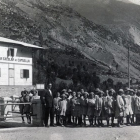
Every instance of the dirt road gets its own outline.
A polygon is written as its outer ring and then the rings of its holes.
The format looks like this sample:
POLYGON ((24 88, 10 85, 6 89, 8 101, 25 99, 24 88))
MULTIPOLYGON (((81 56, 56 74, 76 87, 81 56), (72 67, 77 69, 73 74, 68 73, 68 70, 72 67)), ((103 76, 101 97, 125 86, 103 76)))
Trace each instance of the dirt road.
POLYGON ((37 127, 16 128, 0 129, 0 140, 140 140, 140 126, 127 126, 129 127, 117 128, 82 128, 73 128, 63 127, 59 127, 51 128, 53 127, 47 128, 41 127, 37 128, 37 127))

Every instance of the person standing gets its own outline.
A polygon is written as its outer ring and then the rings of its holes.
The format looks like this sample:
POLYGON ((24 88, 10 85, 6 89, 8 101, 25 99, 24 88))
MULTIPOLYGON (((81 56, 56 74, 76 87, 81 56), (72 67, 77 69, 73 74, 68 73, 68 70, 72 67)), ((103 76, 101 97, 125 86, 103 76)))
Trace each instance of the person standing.
POLYGON ((98 96, 96 96, 95 107, 95 126, 96 124, 96 118, 98 122, 98 125, 99 127, 103 125, 102 122, 102 115, 101 117, 102 109, 102 103, 103 105, 102 96, 102 91, 99 90, 98 92, 98 96))
POLYGON ((56 118, 56 124, 57 126, 60 125, 60 115, 59 106, 59 102, 61 98, 60 99, 60 94, 61 93, 57 92, 56 97, 54 99, 54 106, 56 118))
POLYGON ((132 121, 132 117, 133 111, 132 110, 131 101, 130 90, 128 87, 125 92, 125 96, 123 96, 124 104, 125 105, 124 116, 126 116, 126 121, 127 125, 130 125, 130 118, 132 121))
POLYGON ((116 98, 116 106, 115 115, 118 120, 118 127, 120 127, 121 123, 122 125, 124 114, 125 108, 125 104, 123 99, 122 96, 124 93, 123 89, 120 89, 116 98))
POLYGON ((140 123, 140 91, 138 89, 137 94, 137 95, 135 99, 135 108, 136 120, 136 124, 139 125, 140 123))
MULTIPOLYGON (((25 123, 23 115, 24 115, 24 104, 20 104, 19 106, 20 112, 22 116, 21 119, 22 117, 22 123, 25 123)), ((21 97, 19 97, 20 103, 24 103, 24 95, 25 97, 24 91, 21 91, 21 97)))
POLYGON ((67 104, 66 95, 64 92, 62 95, 62 99, 60 99, 58 105, 59 103, 60 115, 60 122, 62 127, 65 126, 66 126, 66 118, 67 104))
POLYGON ((112 88, 111 90, 110 88, 109 93, 107 97, 107 124, 109 127, 109 121, 111 117, 111 126, 114 127, 114 123, 115 111, 115 100, 114 96, 115 92, 112 88))
MULTIPOLYGON (((31 105, 29 104, 25 104, 24 109, 24 114, 26 114, 28 124, 31 124, 31 114, 30 113, 31 109, 31 105)), ((24 103, 31 103, 31 99, 29 95, 29 92, 26 90, 24 90, 24 96, 25 94, 24 99, 24 103)))
POLYGON ((88 106, 87 115, 89 119, 90 126, 93 126, 93 122, 95 107, 95 99, 94 94, 95 93, 91 92, 89 94, 88 102, 88 106))
POLYGON ((44 118, 42 119, 44 119, 44 123, 45 127, 49 127, 48 123, 49 117, 50 114, 50 126, 54 126, 52 127, 56 126, 54 124, 54 107, 53 94, 51 88, 52 90, 52 85, 50 82, 48 86, 43 92, 43 95, 41 97, 42 106, 44 114, 44 118))
POLYGON ((72 96, 73 96, 70 101, 70 106, 71 112, 73 123, 74 127, 76 124, 76 120, 75 107, 77 96, 76 98, 76 93, 77 92, 73 91, 72 96))

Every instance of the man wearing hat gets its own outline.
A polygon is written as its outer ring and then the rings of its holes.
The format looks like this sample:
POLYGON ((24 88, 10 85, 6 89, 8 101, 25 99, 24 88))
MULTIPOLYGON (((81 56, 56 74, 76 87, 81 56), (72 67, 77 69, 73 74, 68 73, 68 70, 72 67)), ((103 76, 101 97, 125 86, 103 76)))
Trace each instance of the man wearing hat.
POLYGON ((54 107, 53 94, 51 88, 52 90, 52 85, 53 84, 49 83, 48 87, 44 90, 42 95, 41 98, 42 105, 44 114, 44 123, 45 127, 49 127, 48 123, 49 117, 50 114, 50 126, 55 126, 54 123, 54 107))

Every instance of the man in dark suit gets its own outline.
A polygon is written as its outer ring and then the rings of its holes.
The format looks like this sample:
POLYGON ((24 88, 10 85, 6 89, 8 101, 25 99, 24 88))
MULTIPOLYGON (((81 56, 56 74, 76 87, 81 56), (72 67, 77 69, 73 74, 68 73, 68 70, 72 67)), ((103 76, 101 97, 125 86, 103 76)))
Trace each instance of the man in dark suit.
POLYGON ((49 82, 48 88, 44 90, 42 95, 41 98, 42 105, 44 117, 44 121, 45 127, 49 127, 48 123, 49 117, 50 114, 50 126, 55 126, 54 123, 54 111, 53 98, 53 94, 51 90, 52 86, 51 82, 50 84, 49 82))

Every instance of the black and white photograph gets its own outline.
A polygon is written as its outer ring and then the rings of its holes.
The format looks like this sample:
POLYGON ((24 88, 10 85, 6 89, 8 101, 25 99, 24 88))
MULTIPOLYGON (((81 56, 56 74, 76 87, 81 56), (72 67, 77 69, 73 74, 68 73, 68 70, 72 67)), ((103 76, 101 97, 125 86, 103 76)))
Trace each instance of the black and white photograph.
POLYGON ((140 0, 0 0, 0 140, 140 140, 140 0))

